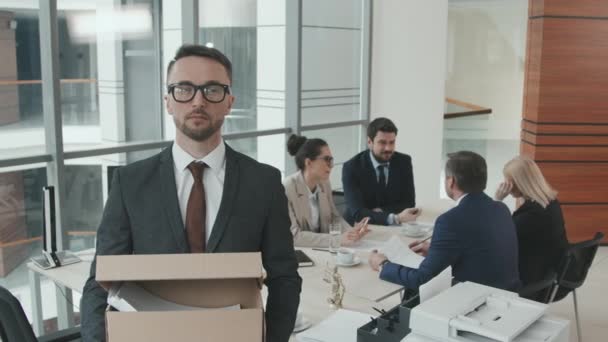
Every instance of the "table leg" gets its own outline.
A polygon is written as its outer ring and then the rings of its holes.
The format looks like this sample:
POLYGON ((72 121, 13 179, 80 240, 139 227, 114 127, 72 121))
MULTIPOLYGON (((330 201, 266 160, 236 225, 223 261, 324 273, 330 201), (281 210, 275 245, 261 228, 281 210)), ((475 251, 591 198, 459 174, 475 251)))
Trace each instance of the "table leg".
POLYGON ((30 290, 31 304, 33 325, 33 329, 36 336, 40 336, 44 334, 43 321, 42 310, 41 295, 41 291, 40 274, 30 269, 29 271, 29 278, 30 290))
POLYGON ((65 287, 61 285, 55 284, 56 286, 57 315, 58 330, 66 329, 74 326, 74 318, 72 290, 65 287))

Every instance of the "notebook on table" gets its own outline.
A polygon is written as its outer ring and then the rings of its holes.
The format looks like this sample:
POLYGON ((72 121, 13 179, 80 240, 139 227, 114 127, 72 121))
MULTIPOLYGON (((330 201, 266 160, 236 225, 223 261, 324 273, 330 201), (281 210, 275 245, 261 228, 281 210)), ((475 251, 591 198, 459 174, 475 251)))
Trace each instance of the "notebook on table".
POLYGON ((295 250, 295 252, 299 267, 307 267, 314 266, 314 263, 312 259, 301 250, 295 250))

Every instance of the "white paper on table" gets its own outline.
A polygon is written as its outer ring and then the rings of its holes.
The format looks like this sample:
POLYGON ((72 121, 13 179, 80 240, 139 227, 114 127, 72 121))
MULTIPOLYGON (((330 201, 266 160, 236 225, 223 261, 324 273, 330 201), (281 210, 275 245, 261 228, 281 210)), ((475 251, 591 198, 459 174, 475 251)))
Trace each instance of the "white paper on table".
POLYGON ((327 318, 311 328, 303 332, 296 335, 296 340, 302 342, 325 342, 348 341, 357 341, 357 329, 370 321, 370 315, 348 310, 339 309, 327 318))
POLYGON ((198 310, 225 309, 236 310, 240 309, 240 304, 219 308, 206 308, 183 305, 167 301, 151 293, 145 289, 132 282, 115 283, 111 288, 108 295, 107 303, 119 311, 124 312, 151 311, 189 311, 198 310))
POLYGON ((419 295, 421 303, 431 298, 447 289, 451 287, 452 275, 452 271, 451 266, 449 266, 439 274, 433 278, 429 281, 419 287, 419 295))
POLYGON ((408 246, 403 243, 399 237, 393 236, 391 239, 384 243, 382 247, 379 250, 393 263, 399 264, 408 267, 417 269, 424 258, 411 250, 408 246))
POLYGON ((386 241, 371 240, 365 239, 363 239, 358 241, 355 245, 351 246, 346 246, 349 248, 362 251, 369 252, 380 249, 386 242, 386 241))

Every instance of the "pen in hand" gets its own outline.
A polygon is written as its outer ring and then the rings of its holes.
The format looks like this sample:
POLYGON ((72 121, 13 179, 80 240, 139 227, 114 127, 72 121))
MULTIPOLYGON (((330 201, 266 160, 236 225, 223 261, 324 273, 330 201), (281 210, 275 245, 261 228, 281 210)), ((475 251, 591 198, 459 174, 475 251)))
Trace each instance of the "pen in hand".
POLYGON ((417 246, 429 240, 432 236, 432 234, 430 235, 424 239, 416 242, 417 243, 415 243, 411 245, 410 244, 410 248, 416 247, 417 246))

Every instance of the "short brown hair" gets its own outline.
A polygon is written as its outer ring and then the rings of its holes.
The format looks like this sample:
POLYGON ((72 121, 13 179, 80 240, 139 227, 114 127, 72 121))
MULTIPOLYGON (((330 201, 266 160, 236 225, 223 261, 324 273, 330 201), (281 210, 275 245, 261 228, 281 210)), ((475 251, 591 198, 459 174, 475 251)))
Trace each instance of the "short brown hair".
POLYGON ((379 117, 370 122, 367 128, 367 135, 369 139, 373 141, 378 132, 379 131, 387 133, 393 133, 397 134, 398 130, 394 123, 390 119, 383 117, 379 117))
POLYGON ((221 52, 219 50, 202 45, 190 44, 184 44, 177 50, 175 55, 173 59, 169 62, 167 69, 167 80, 171 70, 176 61, 182 58, 191 56, 195 56, 207 58, 214 60, 221 64, 225 69, 229 78, 230 82, 232 82, 232 66, 230 60, 221 52))

